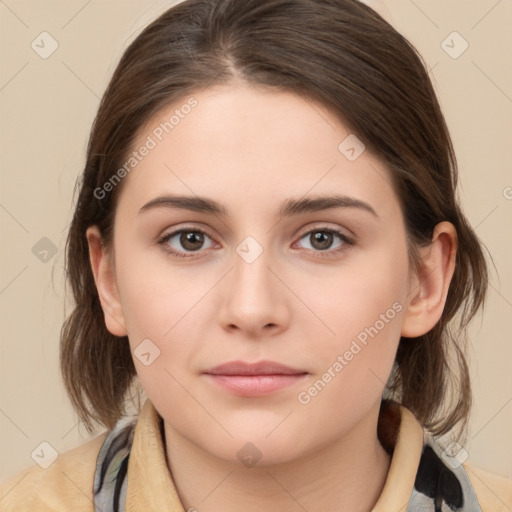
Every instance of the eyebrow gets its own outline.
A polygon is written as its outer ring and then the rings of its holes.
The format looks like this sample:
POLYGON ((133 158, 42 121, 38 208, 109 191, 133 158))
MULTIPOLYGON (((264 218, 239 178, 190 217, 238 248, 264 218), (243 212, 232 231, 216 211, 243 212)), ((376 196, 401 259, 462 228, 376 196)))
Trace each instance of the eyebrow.
MULTIPOLYGON (((317 197, 310 197, 298 199, 292 198, 285 200, 279 212, 279 217, 289 217, 305 213, 317 212, 339 208, 357 208, 370 213, 374 216, 379 218, 372 206, 365 202, 356 198, 346 196, 334 195, 329 196, 317 197)), ((185 196, 167 195, 155 198, 143 205, 139 210, 139 214, 158 208, 173 208, 186 210, 215 215, 222 217, 228 217, 228 211, 225 206, 211 199, 197 196, 185 196)))

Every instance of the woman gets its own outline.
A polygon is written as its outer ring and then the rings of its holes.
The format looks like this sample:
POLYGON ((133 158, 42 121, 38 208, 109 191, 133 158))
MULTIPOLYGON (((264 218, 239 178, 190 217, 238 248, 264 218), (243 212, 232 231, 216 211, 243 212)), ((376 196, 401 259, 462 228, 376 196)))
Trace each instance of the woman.
POLYGON ((470 381, 463 349, 465 327, 484 303, 488 272, 481 245, 456 201, 457 167, 450 137, 426 70, 414 48, 376 12, 355 0, 187 0, 159 16, 126 50, 105 93, 94 124, 67 247, 67 269, 77 306, 62 328, 61 368, 72 403, 90 432, 95 421, 108 431, 60 457, 47 469, 31 468, 0 487, 5 510, 219 510, 490 511, 512 508, 512 481, 467 465, 463 434, 471 405, 470 381), (125 416, 126 398, 139 382, 147 399, 136 417, 125 416), (441 446, 436 439, 459 426, 461 432, 449 446, 441 446), (448 365, 450 351, 456 353, 457 380, 448 365), (445 399, 450 389, 456 389, 454 404, 445 399))

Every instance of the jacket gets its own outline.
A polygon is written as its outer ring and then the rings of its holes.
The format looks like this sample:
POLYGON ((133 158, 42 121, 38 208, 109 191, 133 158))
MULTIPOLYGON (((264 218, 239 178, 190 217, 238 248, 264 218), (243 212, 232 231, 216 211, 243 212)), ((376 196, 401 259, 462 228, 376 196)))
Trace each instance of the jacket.
MULTIPOLYGON (((34 465, 19 473, 0 486, 0 512, 122 512, 185 512, 166 462, 163 431, 163 420, 147 398, 138 416, 126 416, 120 419, 114 428, 79 446, 61 454, 47 469, 34 465)), ((447 454, 422 427, 410 410, 397 404, 383 401, 379 417, 378 432, 381 443, 392 456, 390 468, 381 495, 371 512, 414 512, 418 511, 447 512, 512 512, 512 480, 480 469, 447 454)))

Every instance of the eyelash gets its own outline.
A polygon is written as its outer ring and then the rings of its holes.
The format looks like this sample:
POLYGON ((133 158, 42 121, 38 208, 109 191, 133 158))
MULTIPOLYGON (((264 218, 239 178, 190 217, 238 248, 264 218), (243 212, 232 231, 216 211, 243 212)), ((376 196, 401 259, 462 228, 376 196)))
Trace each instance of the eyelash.
MULTIPOLYGON (((324 258, 328 258, 344 252, 348 250, 356 243, 350 238, 336 229, 325 227, 316 227, 305 233, 298 239, 300 240, 309 235, 316 232, 327 233, 333 234, 339 237, 343 243, 340 247, 334 250, 330 250, 326 249, 325 251, 313 250, 315 257, 324 258)), ((167 245, 167 242, 176 235, 182 233, 191 232, 203 234, 212 239, 205 231, 194 227, 185 227, 164 235, 158 240, 158 244, 163 246, 163 248, 167 253, 173 257, 184 258, 189 258, 194 257, 194 252, 199 253, 200 251, 195 251, 190 255, 183 254, 172 249, 167 245)))

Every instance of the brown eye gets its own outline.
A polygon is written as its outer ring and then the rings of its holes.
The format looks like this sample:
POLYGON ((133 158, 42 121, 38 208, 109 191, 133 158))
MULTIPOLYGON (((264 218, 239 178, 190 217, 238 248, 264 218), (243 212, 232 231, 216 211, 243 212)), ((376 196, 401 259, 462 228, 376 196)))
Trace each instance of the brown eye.
POLYGON ((204 242, 204 237, 202 233, 195 231, 185 231, 180 233, 179 242, 183 248, 193 251, 201 248, 201 246, 204 242))
POLYGON ((329 249, 333 242, 333 238, 334 238, 332 233, 324 232, 320 232, 318 231, 310 234, 310 241, 314 248, 320 250, 324 250, 329 249))
MULTIPOLYGON (((184 228, 165 235, 159 240, 159 244, 163 245, 166 251, 178 257, 188 257, 187 252, 193 253, 198 252, 204 248, 205 240, 212 240, 207 234, 200 230, 196 229, 190 229, 184 228)), ((209 247, 213 246, 212 242, 209 247)))
POLYGON ((336 253, 346 249, 354 243, 349 238, 339 231, 329 228, 317 228, 306 233, 300 240, 306 239, 310 243, 311 249, 317 252, 325 252, 336 253), (333 244, 336 238, 342 241, 333 248, 333 244))

